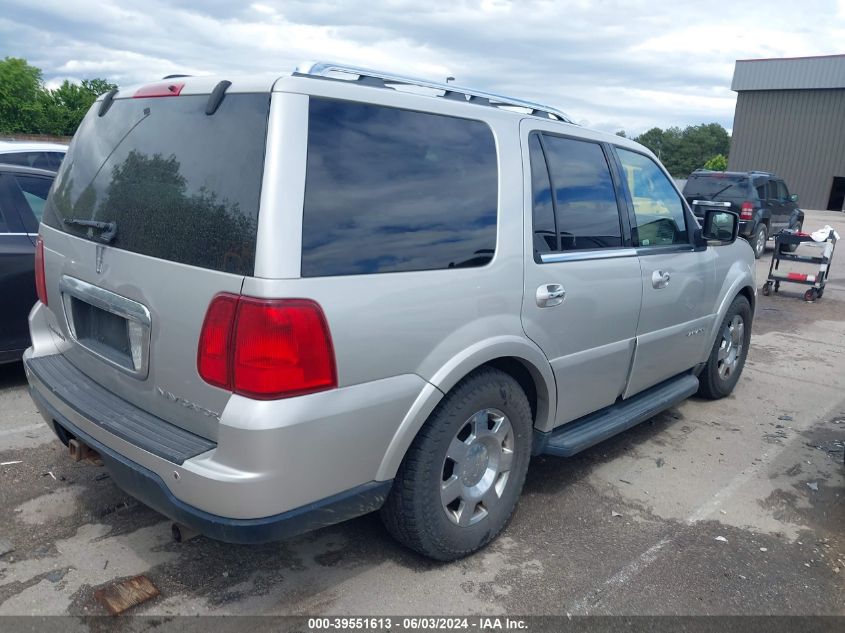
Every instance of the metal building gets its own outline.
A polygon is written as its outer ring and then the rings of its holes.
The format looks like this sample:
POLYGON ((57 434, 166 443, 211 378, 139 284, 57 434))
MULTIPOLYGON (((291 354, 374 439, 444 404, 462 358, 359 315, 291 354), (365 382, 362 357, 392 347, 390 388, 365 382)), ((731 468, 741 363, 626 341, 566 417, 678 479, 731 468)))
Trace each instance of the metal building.
POLYGON ((820 57, 746 60, 737 60, 731 89, 738 93, 734 120, 728 169, 734 171, 760 170, 773 172, 785 179, 791 192, 799 194, 799 203, 803 208, 841 210, 845 207, 845 54, 820 57))

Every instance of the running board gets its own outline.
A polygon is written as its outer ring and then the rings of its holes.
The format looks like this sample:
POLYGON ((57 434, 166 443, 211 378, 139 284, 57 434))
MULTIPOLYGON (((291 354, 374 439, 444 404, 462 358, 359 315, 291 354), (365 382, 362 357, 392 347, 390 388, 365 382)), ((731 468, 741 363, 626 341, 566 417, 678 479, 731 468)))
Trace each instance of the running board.
POLYGON ((546 454, 567 457, 572 456, 594 445, 649 419, 658 413, 684 400, 697 392, 699 385, 698 377, 690 374, 683 374, 648 389, 636 395, 547 433, 537 432, 535 436, 534 454, 546 454))

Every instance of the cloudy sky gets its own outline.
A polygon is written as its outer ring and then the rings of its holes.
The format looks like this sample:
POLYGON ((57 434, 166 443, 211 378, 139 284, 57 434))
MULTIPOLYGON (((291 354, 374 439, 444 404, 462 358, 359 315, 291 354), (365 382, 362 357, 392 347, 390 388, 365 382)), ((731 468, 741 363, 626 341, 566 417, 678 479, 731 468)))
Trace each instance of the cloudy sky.
POLYGON ((845 53, 845 0, 694 1, 578 0, 508 2, 503 0, 371 0, 359 3, 298 0, 262 0, 253 3, 222 0, 112 0, 3 0, 0 15, 0 56, 22 57, 42 69, 47 86, 56 86, 64 79, 103 77, 123 85, 157 79, 170 73, 225 74, 255 71, 289 71, 302 59, 339 61, 439 79, 455 75, 456 83, 557 105, 585 125, 611 131, 622 129, 635 134, 653 126, 684 125, 715 121, 730 129, 735 99, 729 88, 735 59, 845 53))

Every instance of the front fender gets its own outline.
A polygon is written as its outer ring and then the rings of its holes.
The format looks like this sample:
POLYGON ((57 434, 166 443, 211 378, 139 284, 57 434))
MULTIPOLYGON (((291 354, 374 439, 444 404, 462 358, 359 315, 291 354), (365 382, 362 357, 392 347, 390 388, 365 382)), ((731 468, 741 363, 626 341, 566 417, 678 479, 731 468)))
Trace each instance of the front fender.
POLYGON ((733 300, 744 288, 748 288, 752 293, 752 315, 754 310, 756 301, 756 275, 754 255, 749 243, 738 240, 731 245, 713 247, 717 249, 716 270, 716 280, 722 280, 717 296, 716 305, 716 317, 713 321, 708 336, 709 343, 700 362, 706 362, 720 326, 733 300))

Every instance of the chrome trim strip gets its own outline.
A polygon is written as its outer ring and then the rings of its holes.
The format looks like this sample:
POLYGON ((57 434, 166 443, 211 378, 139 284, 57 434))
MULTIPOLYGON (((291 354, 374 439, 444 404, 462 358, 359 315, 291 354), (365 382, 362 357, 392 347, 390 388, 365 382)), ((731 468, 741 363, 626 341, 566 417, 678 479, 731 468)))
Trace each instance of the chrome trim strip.
POLYGON ((581 261, 631 257, 637 257, 637 250, 633 248, 623 248, 621 249, 607 249, 580 251, 574 251, 555 253, 550 253, 540 254, 542 263, 556 263, 572 261, 581 261))
POLYGON ((60 290, 75 297, 102 309, 149 327, 151 323, 150 312, 145 306, 137 302, 102 288, 69 276, 63 275, 60 281, 60 290))
POLYGON ((722 202, 707 200, 696 200, 691 201, 693 205, 705 206, 724 207, 730 207, 732 203, 728 202, 722 202))
POLYGON ((147 378, 149 367, 149 352, 151 325, 151 316, 149 310, 142 304, 102 288, 64 274, 60 280, 59 286, 61 293, 65 319, 71 339, 80 347, 104 362, 135 378, 142 379, 147 378), (128 323, 127 334, 130 344, 133 367, 129 367, 101 354, 77 339, 70 303, 70 296, 126 319, 128 323), (130 324, 137 324, 134 329, 130 324))

